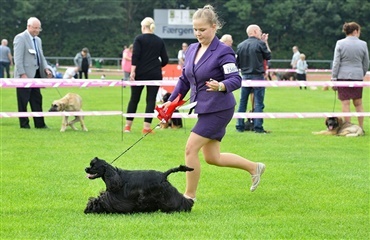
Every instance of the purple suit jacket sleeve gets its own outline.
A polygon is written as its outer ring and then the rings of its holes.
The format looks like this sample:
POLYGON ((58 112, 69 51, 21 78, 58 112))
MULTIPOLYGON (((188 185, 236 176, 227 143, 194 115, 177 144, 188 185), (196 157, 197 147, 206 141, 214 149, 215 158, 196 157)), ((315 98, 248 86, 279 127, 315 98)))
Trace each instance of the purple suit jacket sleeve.
POLYGON ((195 113, 209 113, 216 112, 232 108, 234 108, 236 104, 235 98, 232 92, 241 87, 241 78, 235 63, 236 63, 235 54, 232 49, 219 41, 219 40, 216 36, 197 64, 194 64, 196 54, 200 45, 199 43, 192 44, 188 47, 185 63, 182 74, 169 100, 173 101, 180 92, 183 99, 190 89, 191 90, 190 95, 191 102, 197 101, 197 104, 195 108, 195 113), (205 83, 211 79, 211 78, 223 83, 226 87, 226 91, 220 92, 207 92, 205 83))

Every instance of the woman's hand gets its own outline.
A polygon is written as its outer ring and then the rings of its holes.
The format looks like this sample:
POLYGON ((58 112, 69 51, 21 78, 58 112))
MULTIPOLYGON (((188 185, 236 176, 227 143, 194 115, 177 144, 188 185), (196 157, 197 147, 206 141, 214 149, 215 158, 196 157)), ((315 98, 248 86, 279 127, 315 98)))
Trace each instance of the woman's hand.
POLYGON ((132 81, 135 81, 135 72, 131 72, 130 75, 130 79, 128 80, 132 81))
POLYGON ((161 105, 164 111, 166 111, 172 102, 170 101, 168 101, 166 102, 161 105))
POLYGON ((205 91, 222 91, 226 90, 224 88, 224 84, 215 80, 211 78, 210 80, 206 82, 206 86, 209 88, 205 91))

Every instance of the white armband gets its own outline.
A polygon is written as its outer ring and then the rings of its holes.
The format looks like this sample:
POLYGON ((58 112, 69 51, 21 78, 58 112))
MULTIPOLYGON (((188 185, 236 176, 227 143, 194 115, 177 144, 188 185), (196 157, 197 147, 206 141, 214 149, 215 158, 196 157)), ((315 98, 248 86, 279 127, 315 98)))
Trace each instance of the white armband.
POLYGON ((228 63, 224 65, 223 64, 223 68, 224 74, 228 74, 236 72, 238 72, 238 68, 236 67, 235 63, 228 63))

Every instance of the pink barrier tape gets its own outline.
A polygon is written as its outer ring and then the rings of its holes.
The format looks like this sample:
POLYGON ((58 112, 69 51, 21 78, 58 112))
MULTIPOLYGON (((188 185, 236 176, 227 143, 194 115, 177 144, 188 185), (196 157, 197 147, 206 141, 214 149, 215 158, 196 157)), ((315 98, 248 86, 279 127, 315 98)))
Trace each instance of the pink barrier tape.
MULTIPOLYGON (((0 112, 0 118, 28 117, 49 117, 72 116, 108 116, 121 115, 124 117, 147 118, 145 117, 153 118, 157 118, 157 113, 123 113, 120 111, 86 111, 82 112, 0 112)), ((233 118, 310 118, 343 117, 347 116, 354 117, 362 116, 366 117, 370 117, 370 112, 361 112, 363 113, 351 112, 347 113, 341 112, 319 112, 299 113, 295 112, 287 113, 241 113, 235 112, 233 118)), ((178 113, 174 113, 172 118, 197 118, 197 114, 178 113)))
MULTIPOLYGON (((268 72, 296 72, 296 69, 283 69, 275 68, 277 69, 272 68, 265 70, 268 72)), ((307 69, 306 71, 307 73, 310 72, 327 73, 331 73, 331 69, 307 69)))
MULTIPOLYGON (((330 69, 307 69, 306 72, 309 73, 330 73, 333 71, 330 69)), ((296 69, 281 69, 277 68, 275 69, 271 68, 266 70, 268 72, 296 72, 296 69)), ((369 71, 366 74, 370 75, 370 71, 369 71)))
MULTIPOLYGON (((175 86, 177 82, 173 80, 159 81, 129 81, 107 80, 89 80, 67 79, 26 79, 20 78, 16 79, 12 79, 0 78, 0 88, 32 88, 51 87, 55 88, 62 87, 109 87, 132 86, 175 86)), ((243 80, 242 85, 244 87, 282 87, 317 86, 326 86, 331 87, 335 86, 340 87, 370 87, 370 82, 368 81, 295 81, 271 81, 243 80)))
POLYGON ((328 87, 334 87, 332 86, 341 87, 368 87, 370 86, 370 82, 366 81, 361 81, 363 82, 357 81, 267 81, 243 80, 242 82, 242 86, 245 87, 307 87, 317 86, 328 87))
POLYGON ((88 111, 84 112, 0 112, 0 118, 24 117, 47 117, 66 116, 105 116, 120 115, 123 113, 120 111, 88 111))
POLYGON ((56 79, 52 78, 50 79, 46 78, 42 79, 35 79, 27 78, 29 79, 19 78, 18 79, 14 78, 10 79, 2 78, 0 80, 0 88, 31 88, 52 87, 56 88, 61 87, 110 87, 133 86, 146 86, 144 85, 153 86, 176 86, 177 81, 131 81, 107 80, 94 79, 90 80, 68 79, 56 79))

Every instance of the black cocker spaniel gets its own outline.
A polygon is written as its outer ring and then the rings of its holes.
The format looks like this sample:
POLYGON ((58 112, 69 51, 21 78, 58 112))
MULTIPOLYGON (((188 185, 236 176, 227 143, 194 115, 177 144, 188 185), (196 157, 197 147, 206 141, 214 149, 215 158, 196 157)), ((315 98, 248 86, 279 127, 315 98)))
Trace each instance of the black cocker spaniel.
POLYGON ((185 198, 166 178, 172 173, 191 171, 194 169, 181 165, 176 168, 172 168, 165 172, 161 172, 153 170, 124 170, 113 166, 101 159, 96 157, 90 161, 90 166, 85 169, 88 179, 102 178, 106 185, 106 190, 100 193, 98 197, 93 197, 89 198, 87 205, 83 213, 123 213, 123 214, 144 212, 146 213, 160 211, 168 213, 185 211, 190 212, 194 203, 192 199, 185 198))

